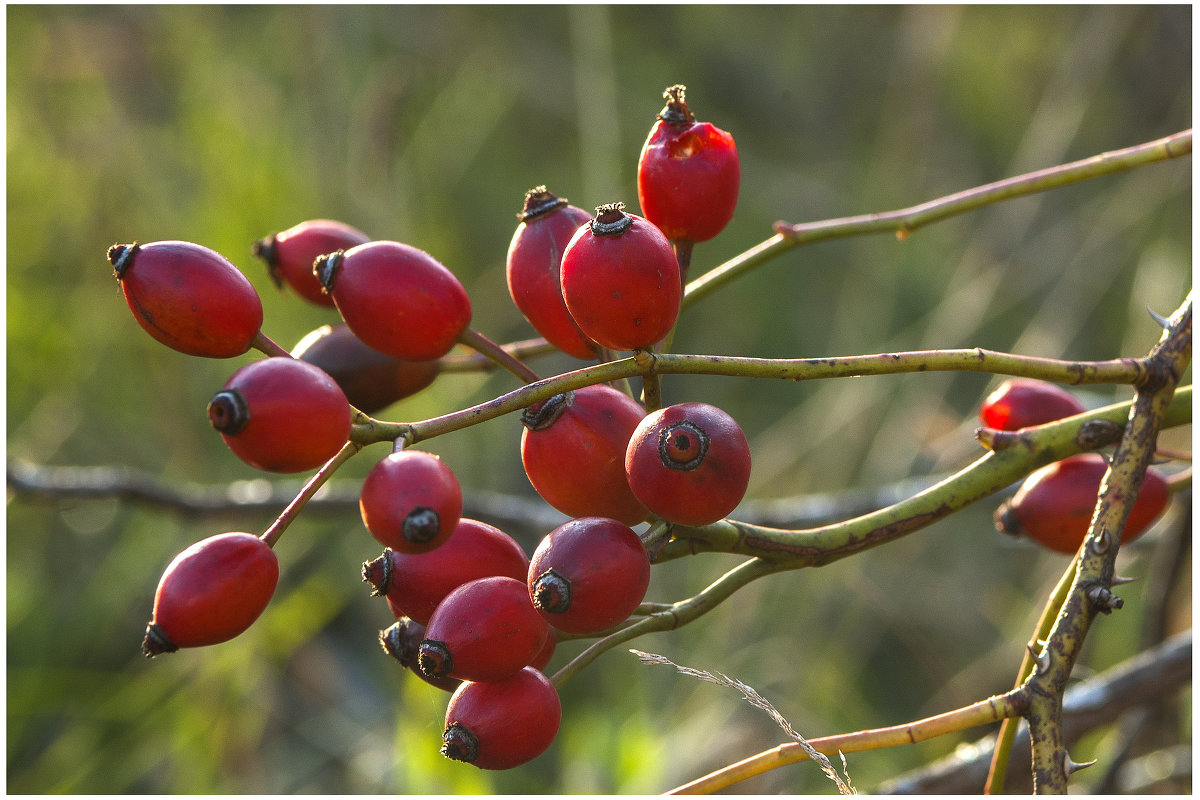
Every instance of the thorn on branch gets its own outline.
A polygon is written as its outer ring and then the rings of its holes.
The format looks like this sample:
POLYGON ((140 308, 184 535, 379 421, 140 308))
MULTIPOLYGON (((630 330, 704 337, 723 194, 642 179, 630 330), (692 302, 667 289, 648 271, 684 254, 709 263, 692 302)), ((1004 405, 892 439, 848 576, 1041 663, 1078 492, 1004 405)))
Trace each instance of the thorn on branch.
POLYGON ((1044 648, 1039 652, 1035 645, 1045 645, 1041 642, 1031 642, 1026 645, 1027 650, 1034 660, 1036 672, 1040 675, 1044 674, 1050 669, 1050 659, 1048 651, 1044 648))
POLYGON ((1168 329, 1172 326, 1170 320, 1158 314, 1151 308, 1147 306, 1146 310, 1153 319, 1164 329, 1168 329))
POLYGON ((1085 769, 1097 763, 1097 759, 1082 763, 1074 762, 1068 754, 1064 753, 1064 767, 1065 771, 1068 776, 1075 772, 1085 769))
POLYGON ((1123 607, 1123 599, 1115 595, 1106 587, 1097 584, 1092 586, 1087 589, 1085 594, 1087 598, 1097 609, 1101 613, 1108 614, 1123 607))

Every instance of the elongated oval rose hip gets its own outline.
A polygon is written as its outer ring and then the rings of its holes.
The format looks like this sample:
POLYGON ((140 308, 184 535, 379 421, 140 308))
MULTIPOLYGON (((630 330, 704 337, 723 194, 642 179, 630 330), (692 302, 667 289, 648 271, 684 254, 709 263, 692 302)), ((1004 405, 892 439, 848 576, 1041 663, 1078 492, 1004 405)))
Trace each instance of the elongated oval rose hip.
POLYGON ((305 221, 285 230, 259 240, 253 244, 253 253, 266 262, 270 276, 277 286, 288 285, 307 301, 316 305, 332 308, 334 304, 332 297, 325 293, 313 270, 313 264, 317 257, 340 250, 345 250, 370 241, 370 237, 356 228, 336 220, 317 219, 305 221))
POLYGON ((518 217, 520 222, 509 246, 506 261, 506 276, 510 294, 516 306, 536 330, 553 345, 576 358, 591 359, 596 357, 596 344, 582 333, 568 311, 562 296, 560 273, 562 253, 579 227, 590 220, 591 216, 587 211, 568 204, 566 200, 557 197, 542 185, 526 193, 524 207, 518 217))
POLYGON ((108 257, 128 305, 139 325, 155 339, 175 350, 194 356, 228 358, 246 353, 258 335, 263 321, 263 308, 257 292, 241 271, 223 256, 208 248, 185 241, 160 241, 146 244, 117 244, 108 249, 108 257))
POLYGON ((244 631, 261 615, 274 593, 279 575, 278 561, 272 549, 259 537, 243 532, 229 532, 210 537, 190 546, 174 558, 163 575, 156 591, 153 614, 143 642, 143 651, 149 657, 185 648, 216 644, 233 638, 244 631))
POLYGON ((470 324, 472 307, 465 289, 453 273, 427 253, 409 245, 391 241, 374 241, 320 257, 314 264, 314 272, 332 298, 345 323, 368 346, 394 357, 412 360, 436 359, 448 353, 470 324))

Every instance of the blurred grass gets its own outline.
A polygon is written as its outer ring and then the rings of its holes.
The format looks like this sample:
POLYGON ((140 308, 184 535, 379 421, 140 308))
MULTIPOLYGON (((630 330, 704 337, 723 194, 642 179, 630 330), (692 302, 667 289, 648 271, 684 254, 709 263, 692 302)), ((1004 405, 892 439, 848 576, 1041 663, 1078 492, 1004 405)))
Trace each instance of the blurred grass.
MULTIPOLYGON (((1186 6, 957 7, 685 6, 11 6, 7 7, 7 453, 46 464, 117 464, 200 484, 260 477, 230 455, 204 422, 203 406, 236 365, 185 358, 148 339, 130 318, 103 254, 114 241, 186 238, 219 250, 241 266, 263 294, 267 333, 287 347, 331 315, 276 292, 248 250, 253 240, 306 218, 328 216, 429 250, 461 276, 475 302, 475 327, 501 342, 532 335, 505 295, 504 256, 524 190, 542 183, 584 208, 619 199, 636 208, 634 164, 667 84, 687 83, 692 110, 737 137, 744 182, 736 219, 719 238, 696 248, 694 275, 769 237, 775 219, 796 222, 901 207, 1000 178, 1165 136, 1191 125, 1191 9, 1186 6)), ((262 530, 268 519, 189 519, 109 501, 33 502, 9 496, 6 531, 8 791, 23 793, 640 793, 661 791, 781 741, 772 723, 733 696, 611 652, 564 689, 564 731, 547 755, 516 771, 486 774, 437 755, 445 697, 387 663, 373 639, 390 615, 358 582, 359 562, 378 553, 357 518, 299 520, 279 548, 284 571, 278 596, 260 622, 235 643, 146 662, 137 649, 161 568, 186 544, 224 529, 262 530)), ((885 235, 796 249, 693 308, 681 322, 674 348, 696 352, 803 357, 970 345, 1078 360, 1143 354, 1159 335, 1145 307, 1168 314, 1191 285, 1191 159, 1183 159, 974 212, 919 231, 903 245, 885 235)), ((697 624, 637 645, 753 684, 808 737, 895 723, 969 702, 1010 685, 1028 634, 1064 563, 995 536, 983 506, 887 547, 819 570, 773 576, 750 586, 697 624)), ((960 467, 975 456, 973 409, 995 379, 939 373, 794 385, 681 376, 666 383, 667 402, 702 398, 734 413, 752 439, 756 499, 867 486, 960 467)), ((501 419, 430 443, 470 488, 532 496, 518 463, 519 429, 501 419)), ((450 376, 387 412, 390 419, 426 418, 510 388, 505 376, 450 376)), ((1138 647, 1140 584, 1130 586, 1125 610, 1093 631, 1080 672, 1115 664, 1138 647)), ((850 772, 860 790, 954 748, 951 740, 852 757, 850 772)), ((666 602, 693 594, 735 562, 710 555, 657 569, 648 599, 666 602)), ((812 765, 797 765, 738 787, 747 792, 824 793, 832 788, 812 765)), ((1123 556, 1122 573, 1144 575, 1156 544, 1153 535, 1123 556)), ((1129 388, 1094 388, 1091 403, 1129 397, 1129 388)), ((545 375, 574 363, 549 357, 533 365, 545 375)), ((344 470, 360 476, 375 458, 367 452, 344 470)), ((517 531, 530 550, 540 532, 517 531)))

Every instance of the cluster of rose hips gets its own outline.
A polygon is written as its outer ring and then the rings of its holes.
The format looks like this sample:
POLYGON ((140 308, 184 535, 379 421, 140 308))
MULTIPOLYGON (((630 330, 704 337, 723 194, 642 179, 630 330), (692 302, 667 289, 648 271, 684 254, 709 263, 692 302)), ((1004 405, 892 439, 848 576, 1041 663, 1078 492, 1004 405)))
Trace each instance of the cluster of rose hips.
MULTIPOLYGON (((361 484, 360 507, 364 527, 386 550, 363 566, 363 577, 386 602, 397 622, 379 633, 383 649, 421 679, 451 692, 441 752, 484 769, 510 769, 543 753, 558 732, 562 713, 556 688, 543 673, 560 634, 596 636, 623 624, 642 604, 651 575, 648 542, 631 527, 647 522, 701 527, 727 517, 743 499, 750 477, 750 447, 735 419, 706 402, 687 402, 662 408, 604 383, 561 393, 523 409, 520 459, 531 485, 546 502, 572 519, 547 534, 530 556, 506 532, 463 516, 463 490, 449 465, 400 436, 361 484)), ((285 473, 336 469, 342 456, 379 439, 355 435, 376 422, 370 415, 432 383, 455 345, 477 349, 528 382, 538 379, 523 363, 470 328, 472 304, 458 277, 429 254, 400 242, 376 240, 340 221, 309 220, 254 244, 274 280, 312 303, 335 309, 341 321, 308 334, 290 354, 262 334, 263 307, 254 287, 228 259, 200 245, 177 241, 112 246, 108 255, 131 311, 144 330, 174 350, 199 357, 230 358, 258 349, 266 356, 236 370, 208 404, 209 421, 235 455, 257 469, 285 473)), ((692 245, 714 238, 732 218, 741 179, 737 152, 731 135, 693 117, 680 86, 673 86, 642 150, 636 176, 642 216, 626 212, 622 202, 602 204, 590 215, 540 186, 527 192, 506 260, 507 283, 515 305, 547 343, 576 358, 606 361, 617 351, 648 351, 669 341, 678 318, 692 245)), ((249 628, 270 602, 280 573, 273 547, 290 517, 285 512, 265 533, 225 532, 192 545, 174 559, 160 580, 142 647, 148 656, 227 641, 249 628)), ((1085 536, 1105 462, 1098 454, 1072 457, 1033 473, 997 516, 999 526, 1065 552, 1075 552, 1085 536)), ((1015 380, 987 399, 980 413, 986 427, 1012 431, 1084 411, 1077 399, 1049 383, 1015 380)), ((1125 529, 1126 542, 1140 534, 1166 505, 1166 481, 1151 469, 1125 529)))
MULTIPOLYGON (((1090 452, 1068 457, 1042 467, 1026 477, 1013 496, 997 509, 995 519, 997 530, 1014 536, 1025 535, 1043 547, 1062 553, 1073 554, 1079 550, 1089 529, 1101 483, 1108 466, 1107 459, 1100 453, 1090 452)), ((1052 383, 1029 379, 1008 379, 985 399, 979 410, 980 419, 986 427, 1001 431, 1015 431, 1026 427, 1053 422, 1085 411, 1083 404, 1070 392, 1052 383)), ((1139 492, 1123 529, 1121 541, 1127 543, 1139 538, 1165 510, 1170 496, 1167 480, 1159 470, 1151 466, 1146 470, 1139 492)))
MULTIPOLYGON (((697 526, 721 520, 740 503, 750 479, 750 449, 740 426, 723 410, 698 401, 658 409, 608 385, 596 384, 560 394, 524 409, 520 456, 529 481, 545 501, 572 519, 549 533, 530 556, 504 531, 462 516, 463 492, 453 471, 436 455, 411 448, 402 435, 365 478, 359 499, 363 524, 386 550, 363 566, 363 578, 385 599, 397 622, 379 634, 384 649, 425 681, 451 691, 441 752, 488 770, 514 767, 543 753, 557 734, 561 713, 556 688, 543 674, 560 633, 594 636, 624 623, 643 602, 651 570, 646 544, 631 527, 650 520, 697 526)), ((258 469, 282 473, 335 469, 341 456, 371 442, 354 439, 355 426, 370 427, 371 414, 433 382, 441 360, 459 343, 481 351, 529 382, 534 373, 470 327, 472 304, 458 277, 429 254, 400 242, 375 240, 341 221, 309 220, 254 244, 275 283, 339 314, 340 322, 312 332, 289 354, 262 333, 263 306, 252 284, 227 258, 201 245, 176 240, 113 246, 107 253, 129 307, 140 326, 163 344, 189 355, 229 359, 259 349, 265 356, 236 370, 208 404, 208 419, 235 456, 258 469)), ((678 318, 691 247, 716 236, 732 218, 741 179, 737 152, 731 135, 693 117, 680 86, 672 86, 638 162, 638 197, 644 216, 627 213, 622 202, 600 205, 593 216, 539 186, 527 192, 507 257, 507 281, 515 306, 550 344, 577 358, 607 360, 614 351, 646 351, 669 339, 678 318)), ((274 546, 288 518, 282 515, 262 536, 233 531, 207 538, 178 554, 161 577, 142 648, 148 656, 227 641, 247 629, 267 607, 280 577, 274 546)))

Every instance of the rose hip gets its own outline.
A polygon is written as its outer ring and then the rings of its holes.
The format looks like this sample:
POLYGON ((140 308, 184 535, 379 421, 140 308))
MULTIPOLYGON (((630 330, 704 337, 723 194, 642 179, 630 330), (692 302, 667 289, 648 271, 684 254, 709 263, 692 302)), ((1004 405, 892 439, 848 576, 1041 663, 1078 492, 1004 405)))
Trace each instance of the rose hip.
POLYGON ((211 645, 232 639, 247 629, 262 613, 275 591, 279 574, 278 561, 272 549, 259 537, 243 532, 229 532, 210 537, 192 545, 177 555, 164 572, 156 592, 153 612, 143 643, 143 651, 149 657, 183 648, 211 645))
POLYGON ((344 394, 331 377, 317 367, 301 360, 280 356, 252 362, 236 371, 208 405, 209 420, 235 455, 253 467, 272 472, 299 472, 319 467, 335 455, 347 441, 351 428, 351 411, 344 394))
POLYGON ((597 345, 583 334, 567 310, 562 294, 560 279, 560 265, 563 251, 579 227, 590 220, 591 214, 550 193, 544 185, 526 192, 523 210, 517 215, 520 221, 509 247, 506 260, 506 274, 509 291, 516 306, 536 330, 551 344, 576 358, 593 359, 597 354, 597 345))
POLYGON ((224 257, 209 248, 183 241, 160 241, 147 244, 112 245, 107 254, 128 305, 139 325, 155 339, 173 349, 194 356, 227 358, 245 354, 259 334, 263 319, 263 308, 257 292, 241 271, 224 257))
POLYGON ((266 262, 270 276, 278 288, 288 285, 307 301, 316 305, 333 308, 333 299, 326 293, 312 270, 316 257, 340 250, 345 250, 370 241, 370 237, 356 228, 336 220, 316 219, 302 222, 288 229, 259 240, 253 244, 253 253, 266 262))

